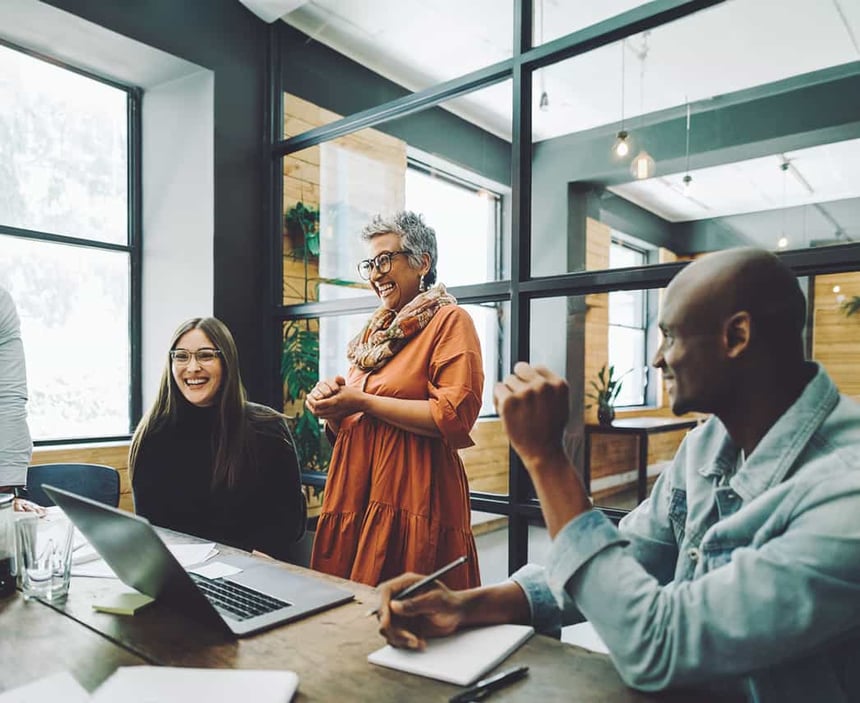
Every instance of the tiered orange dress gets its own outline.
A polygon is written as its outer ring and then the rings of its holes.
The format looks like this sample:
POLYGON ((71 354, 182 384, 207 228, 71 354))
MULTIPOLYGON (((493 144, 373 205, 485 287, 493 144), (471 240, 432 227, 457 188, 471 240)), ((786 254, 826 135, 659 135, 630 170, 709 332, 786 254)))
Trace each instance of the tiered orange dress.
POLYGON ((469 588, 480 584, 477 554, 471 527, 468 486, 463 464, 456 449, 473 445, 469 433, 479 414, 484 380, 480 344, 470 315, 455 304, 441 307, 430 322, 385 365, 372 373, 351 367, 346 382, 372 394, 407 399, 427 399, 441 438, 424 437, 398 428, 365 413, 356 413, 342 420, 334 446, 311 562, 311 568, 374 586, 405 571, 428 574, 465 553, 470 561, 448 573, 442 580, 451 588, 469 588))

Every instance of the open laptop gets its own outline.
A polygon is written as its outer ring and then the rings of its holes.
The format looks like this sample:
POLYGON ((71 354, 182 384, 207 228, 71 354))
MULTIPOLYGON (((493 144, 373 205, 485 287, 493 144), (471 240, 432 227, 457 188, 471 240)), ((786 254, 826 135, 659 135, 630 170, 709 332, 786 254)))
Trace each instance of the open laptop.
POLYGON ((277 565, 261 563, 259 559, 246 556, 223 556, 218 561, 244 569, 235 575, 212 579, 188 572, 181 566, 146 519, 49 485, 43 485, 44 489, 124 583, 201 621, 226 629, 235 636, 242 636, 285 623, 352 600, 353 594, 319 579, 294 573, 277 565))

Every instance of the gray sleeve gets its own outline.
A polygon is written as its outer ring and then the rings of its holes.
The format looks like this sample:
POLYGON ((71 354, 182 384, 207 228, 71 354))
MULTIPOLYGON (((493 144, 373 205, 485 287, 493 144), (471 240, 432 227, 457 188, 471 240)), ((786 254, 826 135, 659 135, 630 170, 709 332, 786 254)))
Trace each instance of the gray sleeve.
POLYGON ((27 397, 26 369, 18 315, 13 301, 8 292, 0 288, 0 486, 25 485, 27 469, 32 455, 32 444, 27 423, 26 405, 27 397))

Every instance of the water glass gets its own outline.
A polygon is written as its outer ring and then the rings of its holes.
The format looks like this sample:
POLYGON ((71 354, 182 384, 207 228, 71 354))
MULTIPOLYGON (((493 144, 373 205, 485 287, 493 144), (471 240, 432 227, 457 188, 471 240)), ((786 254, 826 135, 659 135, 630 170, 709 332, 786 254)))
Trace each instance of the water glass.
POLYGON ((18 553, 18 565, 23 595, 25 600, 37 598, 52 602, 62 602, 67 596, 70 580, 74 530, 72 523, 67 521, 40 524, 40 519, 33 514, 19 517, 15 524, 18 553))

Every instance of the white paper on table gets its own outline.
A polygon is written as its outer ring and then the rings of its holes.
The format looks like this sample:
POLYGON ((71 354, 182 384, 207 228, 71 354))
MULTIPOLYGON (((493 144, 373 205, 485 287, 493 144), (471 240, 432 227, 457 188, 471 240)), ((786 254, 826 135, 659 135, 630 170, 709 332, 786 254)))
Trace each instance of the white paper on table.
POLYGON ((85 703, 90 700, 89 694, 70 673, 63 671, 43 678, 36 681, 0 694, 0 703, 43 703, 47 701, 62 701, 62 703, 85 703))
MULTIPOLYGON (((184 568, 199 564, 218 553, 213 543, 166 545, 169 550, 184 568)), ((73 564, 71 572, 73 576, 84 576, 102 578, 117 578, 115 572, 100 558, 99 560, 81 564, 73 564)))
MULTIPOLYGON (((52 538, 55 542, 62 541, 65 529, 68 524, 68 519, 58 506, 51 506, 46 509, 46 514, 40 518, 37 524, 38 535, 40 541, 47 541, 47 538, 52 538)), ((73 549, 77 550, 87 544, 87 541, 81 533, 74 527, 73 544, 73 549)))
POLYGON ((136 666, 132 667, 121 667, 98 688, 91 699, 92 703, 148 703, 152 701, 179 701, 198 700, 210 703, 232 703, 250 698, 256 703, 286 703, 291 700, 298 686, 298 677, 295 672, 284 670, 254 670, 186 668, 162 666, 136 666))
POLYGON ((187 569, 188 571, 199 575, 209 579, 216 579, 241 573, 243 569, 222 562, 216 561, 201 566, 187 569))
POLYGON ((561 641, 566 643, 575 645, 598 653, 609 654, 608 648, 602 639, 589 622, 582 622, 574 625, 563 627, 561 634, 561 641))

